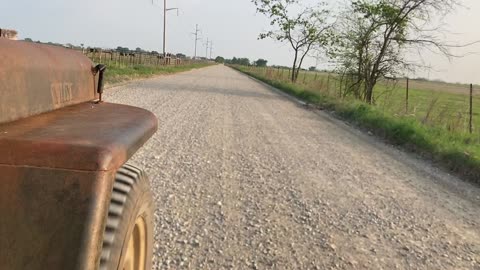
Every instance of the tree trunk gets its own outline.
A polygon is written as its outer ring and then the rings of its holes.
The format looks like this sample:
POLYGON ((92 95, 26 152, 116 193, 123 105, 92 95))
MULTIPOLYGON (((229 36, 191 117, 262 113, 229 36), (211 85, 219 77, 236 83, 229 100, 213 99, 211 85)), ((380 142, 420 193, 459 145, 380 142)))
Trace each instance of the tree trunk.
POLYGON ((299 73, 301 70, 301 64, 302 66, 301 61, 297 67, 297 70, 295 76, 295 83, 298 79, 299 73))
POLYGON ((297 74, 296 69, 297 71, 296 67, 298 58, 298 50, 295 50, 295 55, 293 65, 291 77, 291 81, 294 83, 296 80, 296 72, 297 74))
POLYGON ((366 78, 365 83, 365 101, 370 104, 374 103, 373 102, 373 91, 375 86, 377 82, 377 80, 376 76, 370 74, 370 77, 366 78))
POLYGON ((301 69, 301 67, 303 63, 304 59, 310 50, 312 44, 309 44, 301 58, 299 63, 295 79, 295 81, 298 79, 299 73, 301 69))

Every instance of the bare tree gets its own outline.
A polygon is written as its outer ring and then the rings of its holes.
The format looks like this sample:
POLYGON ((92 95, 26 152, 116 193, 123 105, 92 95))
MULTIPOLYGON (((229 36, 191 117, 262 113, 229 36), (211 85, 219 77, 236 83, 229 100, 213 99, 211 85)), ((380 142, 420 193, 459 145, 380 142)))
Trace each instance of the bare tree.
POLYGON ((260 35, 260 39, 270 38, 282 42, 288 42, 294 51, 294 58, 292 68, 293 70, 291 79, 294 83, 297 79, 305 57, 315 48, 321 47, 330 41, 328 38, 331 33, 328 31, 332 25, 327 23, 329 11, 325 8, 325 4, 322 3, 314 7, 301 7, 298 0, 251 0, 257 7, 257 11, 270 18, 270 24, 276 28, 260 35), (291 10, 299 10, 297 13, 291 10))
POLYGON ((448 57, 452 56, 449 51, 450 45, 443 42, 438 37, 438 27, 431 27, 434 15, 445 14, 453 9, 458 4, 456 0, 351 0, 350 4, 339 23, 337 32, 340 41, 333 46, 330 51, 331 55, 340 62, 343 73, 349 74, 356 77, 348 87, 355 95, 369 103, 374 101, 373 90, 379 79, 383 77, 395 77, 404 70, 413 68, 414 64, 406 59, 407 52, 414 48, 434 50, 448 57))

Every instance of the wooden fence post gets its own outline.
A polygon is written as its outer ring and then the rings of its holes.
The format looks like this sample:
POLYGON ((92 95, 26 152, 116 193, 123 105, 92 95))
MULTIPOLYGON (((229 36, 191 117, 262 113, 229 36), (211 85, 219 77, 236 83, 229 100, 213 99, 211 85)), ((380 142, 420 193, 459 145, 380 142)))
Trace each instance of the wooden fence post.
MULTIPOLYGON (((334 93, 335 96, 335 92, 337 89, 337 79, 335 79, 334 93)), ((340 95, 340 91, 339 94, 340 95)), ((339 97, 340 97, 341 96, 339 96, 339 97)))
POLYGON ((473 132, 473 84, 470 84, 470 100, 469 121, 469 131, 471 135, 473 132))
POLYGON ((406 81, 406 95, 405 110, 408 115, 409 99, 409 79, 407 76, 406 81))
POLYGON ((330 73, 328 73, 327 80, 327 93, 329 96, 330 92, 330 73))

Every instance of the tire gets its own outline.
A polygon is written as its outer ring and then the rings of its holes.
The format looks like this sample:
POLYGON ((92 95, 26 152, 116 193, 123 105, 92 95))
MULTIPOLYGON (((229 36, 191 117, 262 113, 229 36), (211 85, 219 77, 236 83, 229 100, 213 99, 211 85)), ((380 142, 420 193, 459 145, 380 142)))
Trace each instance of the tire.
POLYGON ((153 239, 153 213, 154 207, 152 195, 147 177, 141 170, 131 165, 125 165, 117 171, 115 178, 103 239, 103 243, 100 261, 100 270, 150 270, 152 265, 153 239))

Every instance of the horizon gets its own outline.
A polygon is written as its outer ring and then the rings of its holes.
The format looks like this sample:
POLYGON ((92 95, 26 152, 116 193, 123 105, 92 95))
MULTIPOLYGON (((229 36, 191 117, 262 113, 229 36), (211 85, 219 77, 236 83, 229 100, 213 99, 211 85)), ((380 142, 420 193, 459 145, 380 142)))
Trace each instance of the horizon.
MULTIPOLYGON (((99 3, 93 0, 85 0, 81 4, 69 1, 47 0, 40 3, 21 0, 6 4, 6 0, 0 0, 10 10, 0 18, 0 28, 14 29, 18 31, 20 39, 30 38, 35 41, 79 45, 83 43, 85 47, 95 47, 115 49, 119 46, 126 47, 133 50, 138 47, 150 51, 162 52, 162 42, 163 21, 162 10, 158 1, 147 1, 135 2, 131 0, 106 0, 99 3)), ((198 42, 197 56, 205 58, 206 48, 206 39, 213 40, 213 52, 212 57, 221 56, 228 60, 234 57, 246 57, 252 61, 262 58, 268 60, 269 65, 291 66, 292 54, 287 44, 268 40, 257 40, 259 33, 270 28, 268 20, 260 14, 256 13, 254 4, 246 0, 234 0, 230 1, 212 0, 207 4, 199 0, 169 0, 168 7, 180 7, 178 16, 173 12, 167 13, 167 52, 184 54, 190 56, 194 55, 194 38, 191 33, 195 31, 195 24, 199 24, 203 40, 198 42)), ((419 77, 431 80, 441 80, 449 83, 480 84, 478 73, 480 62, 480 45, 476 45, 466 48, 455 48, 451 51, 456 54, 469 54, 465 57, 450 59, 426 51, 420 55, 431 69, 423 71, 418 71, 410 77, 419 77)), ((464 0, 464 5, 441 20, 446 25, 445 40, 463 43, 480 40, 475 21, 480 21, 475 14, 480 14, 480 3, 473 0, 464 0)), ((316 66, 320 70, 333 68, 328 61, 319 62, 310 57, 302 67, 316 66)), ((330 4, 339 2, 330 0, 330 4)))

